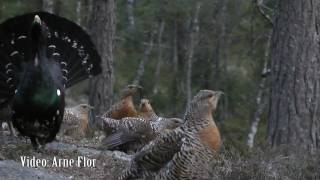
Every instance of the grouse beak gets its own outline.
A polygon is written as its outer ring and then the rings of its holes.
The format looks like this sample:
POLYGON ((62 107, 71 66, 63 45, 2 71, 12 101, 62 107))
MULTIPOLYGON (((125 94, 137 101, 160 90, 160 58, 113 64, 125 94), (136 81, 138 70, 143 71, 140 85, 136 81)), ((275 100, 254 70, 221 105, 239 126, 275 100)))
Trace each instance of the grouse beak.
POLYGON ((37 15, 35 15, 33 23, 41 25, 41 20, 39 16, 37 15))
POLYGON ((139 85, 135 86, 139 89, 143 89, 143 87, 139 85))
POLYGON ((225 95, 225 93, 221 91, 218 91, 217 94, 218 96, 225 95))

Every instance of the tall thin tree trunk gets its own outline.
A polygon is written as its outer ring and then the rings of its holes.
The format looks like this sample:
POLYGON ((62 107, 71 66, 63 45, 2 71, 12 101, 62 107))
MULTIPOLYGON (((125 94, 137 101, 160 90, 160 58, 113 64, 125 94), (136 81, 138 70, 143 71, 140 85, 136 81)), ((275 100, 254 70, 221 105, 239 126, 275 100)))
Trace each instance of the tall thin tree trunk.
POLYGON ((82 17, 83 15, 82 26, 86 29, 88 29, 89 28, 90 18, 91 13, 92 15, 92 11, 93 5, 92 0, 84 0, 83 3, 83 10, 82 17))
POLYGON ((279 9, 273 31, 271 51, 271 92, 270 111, 268 125, 268 140, 271 146, 278 146, 284 144, 306 148, 312 150, 320 147, 320 127, 319 123, 320 115, 320 111, 319 107, 320 101, 320 81, 320 58, 319 35, 320 1, 316 0, 300 1, 302 0, 280 0, 279 9))
MULTIPOLYGON (((172 102, 178 102, 179 86, 179 82, 178 69, 179 65, 178 60, 178 24, 177 20, 174 20, 173 38, 172 47, 173 54, 172 57, 172 62, 173 66, 172 68, 173 72, 172 75, 173 79, 172 84, 172 102)), ((178 108, 175 106, 173 106, 173 114, 171 115, 176 115, 177 111, 178 108)))
POLYGON ((115 0, 94 0, 92 6, 93 10, 91 12, 89 27, 89 29, 92 38, 102 59, 102 68, 103 66, 102 74, 90 80, 90 96, 89 98, 90 104, 95 106, 95 113, 100 114, 106 110, 111 106, 112 100, 113 91, 114 73, 113 68, 114 56, 115 34, 115 25, 116 27, 115 18, 115 0))
POLYGON ((54 0, 42 0, 42 10, 47 11, 45 12, 53 13, 54 11, 54 0))
POLYGON ((2 6, 4 6, 2 1, 0 1, 0 18, 2 18, 3 11, 4 7, 2 6))
POLYGON ((192 23, 191 28, 190 37, 189 52, 188 50, 187 62, 186 81, 186 87, 187 99, 188 105, 191 100, 192 96, 192 83, 191 85, 192 77, 192 73, 193 59, 195 46, 197 42, 197 36, 199 29, 198 18, 201 5, 201 3, 199 2, 197 2, 195 12, 192 23))
POLYGON ((58 15, 60 14, 61 10, 62 3, 61 0, 42 0, 42 10, 44 11, 58 15))
MULTIPOLYGON (((227 6, 229 1, 227 0, 221 0, 222 5, 221 6, 221 12, 220 17, 221 15, 220 24, 221 28, 219 46, 219 51, 220 49, 219 56, 220 54, 219 61, 221 62, 218 62, 221 69, 219 73, 221 80, 221 75, 222 73, 228 75, 228 56, 227 52, 231 39, 228 32, 231 29, 227 29, 227 19, 228 21, 227 14, 227 6)), ((229 97, 225 95, 223 101, 222 106, 221 119, 228 119, 228 115, 229 97)), ((224 78, 223 79, 223 80, 219 82, 222 87, 224 83, 223 81, 227 81, 228 80, 228 76, 224 78)))
MULTIPOLYGON (((259 123, 261 119, 261 116, 265 108, 266 104, 266 97, 264 96, 266 89, 266 81, 267 83, 266 77, 263 77, 260 82, 255 104, 256 110, 253 117, 249 131, 246 144, 249 148, 253 148, 254 144, 254 140, 257 132, 259 123)), ((262 74, 266 74, 266 73, 268 70, 268 66, 269 54, 271 39, 271 30, 268 34, 267 38, 267 42, 264 55, 264 62, 263 67, 262 74)))
POLYGON ((76 10, 77 20, 77 24, 81 25, 81 20, 82 18, 81 19, 82 15, 81 17, 82 13, 81 11, 82 7, 82 1, 81 0, 77 0, 76 3, 76 10))
POLYGON ((57 15, 60 15, 61 13, 62 8, 62 4, 61 0, 55 0, 54 3, 54 12, 53 13, 57 15))
POLYGON ((133 82, 133 84, 139 84, 141 83, 141 79, 145 71, 145 66, 148 61, 149 61, 149 57, 153 48, 154 40, 153 36, 154 38, 155 31, 153 28, 150 33, 149 42, 146 46, 144 50, 143 56, 141 60, 138 68, 137 73, 133 82))
POLYGON ((161 68, 163 61, 162 55, 163 57, 162 48, 163 50, 162 43, 162 37, 165 25, 165 24, 164 20, 161 19, 159 23, 158 38, 158 43, 157 41, 158 47, 158 55, 157 62, 158 60, 156 67, 155 76, 154 80, 155 82, 153 90, 153 94, 157 94, 158 92, 158 83, 160 75, 161 68))
POLYGON ((129 25, 130 29, 134 29, 135 24, 134 11, 133 12, 134 8, 134 0, 127 0, 127 12, 129 25))

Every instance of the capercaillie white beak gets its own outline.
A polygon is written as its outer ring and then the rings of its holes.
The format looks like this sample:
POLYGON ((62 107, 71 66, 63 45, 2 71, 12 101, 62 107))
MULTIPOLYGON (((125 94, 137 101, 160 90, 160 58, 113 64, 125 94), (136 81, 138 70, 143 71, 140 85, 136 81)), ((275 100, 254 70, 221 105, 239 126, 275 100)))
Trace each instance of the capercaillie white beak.
POLYGON ((41 25, 41 20, 39 16, 37 15, 35 15, 33 23, 36 23, 41 25))

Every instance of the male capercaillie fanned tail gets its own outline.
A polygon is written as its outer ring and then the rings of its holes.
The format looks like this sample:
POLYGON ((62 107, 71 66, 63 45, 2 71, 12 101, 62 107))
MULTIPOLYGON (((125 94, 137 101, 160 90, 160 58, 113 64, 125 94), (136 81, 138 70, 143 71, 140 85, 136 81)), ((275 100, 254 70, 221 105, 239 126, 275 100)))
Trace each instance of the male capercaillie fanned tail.
POLYGON ((18 129, 21 134, 30 137, 34 147, 38 148, 38 143, 43 144, 52 141, 59 130, 64 111, 64 94, 65 89, 93 75, 97 75, 101 72, 101 68, 100 64, 101 60, 89 36, 81 27, 66 19, 44 12, 34 12, 12 18, 7 20, 0 25, 0 104, 10 102, 13 110, 13 114, 12 118, 14 126, 18 129))

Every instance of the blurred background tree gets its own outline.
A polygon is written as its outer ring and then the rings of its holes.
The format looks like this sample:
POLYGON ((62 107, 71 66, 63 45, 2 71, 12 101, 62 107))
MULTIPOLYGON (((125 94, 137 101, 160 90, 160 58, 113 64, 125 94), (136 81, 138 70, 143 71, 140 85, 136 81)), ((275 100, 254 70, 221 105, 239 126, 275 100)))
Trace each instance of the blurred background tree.
MULTIPOLYGON (((185 0, 161 0, 157 1, 139 0, 117 0, 114 4, 116 21, 115 42, 114 58, 112 67, 114 75, 114 81, 110 79, 111 87, 108 92, 113 96, 105 95, 109 103, 118 98, 120 90, 129 83, 138 82, 144 87, 143 96, 150 98, 156 112, 162 116, 183 116, 188 98, 201 89, 223 90, 226 94, 221 101, 216 118, 226 143, 238 146, 244 146, 250 127, 250 123, 256 115, 257 107, 256 101, 259 96, 259 87, 263 78, 261 74, 262 70, 268 66, 268 58, 265 52, 268 47, 267 43, 269 39, 271 26, 256 7, 256 1, 236 0, 203 0, 199 1, 185 0)), ((99 25, 104 28, 111 27, 104 24, 93 24, 90 20, 96 12, 102 18, 107 18, 108 12, 101 13, 104 6, 97 6, 97 2, 93 0, 0 0, 0 22, 10 17, 33 11, 46 10, 75 21, 92 34, 94 41, 107 44, 108 39, 104 34, 92 32, 93 26, 99 25)), ((88 102, 89 90, 87 80, 68 91, 68 104, 72 105, 82 102, 88 102)), ((266 134, 266 107, 257 115, 261 118, 256 139, 256 144, 264 141, 266 134)), ((262 7, 265 13, 271 15, 275 6, 274 0, 265 0, 262 7)), ((103 51, 107 54, 111 52, 107 45, 103 46, 98 45, 104 59, 103 51)), ((263 104, 268 104, 268 98, 262 98, 263 104)), ((267 79, 263 89, 268 87, 267 79)), ((109 105, 104 105, 100 112, 109 105)))

